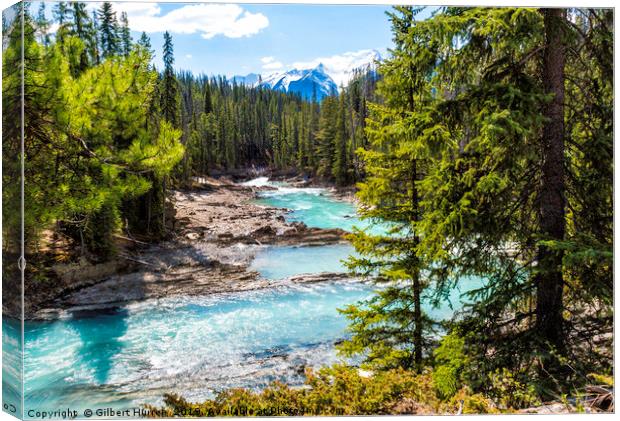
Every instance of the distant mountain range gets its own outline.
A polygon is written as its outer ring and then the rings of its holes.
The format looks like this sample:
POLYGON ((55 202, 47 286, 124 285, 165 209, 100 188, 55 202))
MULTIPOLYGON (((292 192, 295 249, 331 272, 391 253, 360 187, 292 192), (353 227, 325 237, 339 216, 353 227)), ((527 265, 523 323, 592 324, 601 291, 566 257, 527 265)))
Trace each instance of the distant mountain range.
POLYGON ((316 98, 319 102, 326 96, 338 94, 338 87, 334 81, 326 72, 323 64, 319 64, 318 66, 312 69, 306 69, 302 70, 294 69, 281 73, 277 73, 266 76, 264 79, 260 75, 253 73, 243 76, 236 76, 232 79, 239 84, 244 84, 248 86, 260 86, 271 89, 286 92, 299 93, 304 99, 311 100, 316 93, 316 98))
MULTIPOLYGON (((311 100, 316 94, 316 100, 321 101, 325 96, 338 95, 338 87, 331 76, 328 73, 324 65, 321 63, 313 69, 294 69, 284 72, 271 74, 264 77, 254 72, 244 76, 234 76, 232 79, 238 84, 244 84, 248 86, 260 86, 275 90, 286 92, 299 93, 304 99, 311 100)), ((375 60, 380 60, 380 56, 378 52, 374 51, 366 59, 364 63, 356 63, 356 66, 348 71, 347 75, 356 69, 372 66, 375 60)))

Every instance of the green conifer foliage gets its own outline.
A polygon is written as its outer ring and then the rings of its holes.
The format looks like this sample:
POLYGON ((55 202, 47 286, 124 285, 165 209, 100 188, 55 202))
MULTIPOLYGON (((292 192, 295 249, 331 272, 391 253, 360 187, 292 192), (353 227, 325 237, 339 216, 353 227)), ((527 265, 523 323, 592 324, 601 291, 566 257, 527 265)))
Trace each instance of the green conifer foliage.
POLYGON ((137 44, 151 55, 151 58, 154 54, 154 50, 152 50, 152 47, 150 39, 146 33, 142 31, 142 33, 137 43, 137 44))
POLYGON ((177 81, 175 76, 173 67, 174 61, 174 54, 172 38, 167 31, 164 34, 163 54, 164 68, 161 84, 161 110, 164 118, 174 126, 178 125, 178 90, 177 81))
MULTIPOLYGON (((121 60, 109 60, 99 65, 88 65, 82 72, 76 72, 85 47, 83 38, 88 38, 88 33, 69 35, 47 48, 36 42, 33 19, 25 12, 24 51, 27 62, 24 75, 26 127, 25 125, 26 200, 30 203, 26 210, 27 252, 34 253, 40 245, 40 234, 45 230, 52 229, 74 240, 78 252, 96 260, 105 260, 114 252, 113 236, 121 229, 121 205, 123 201, 138 197, 148 192, 152 185, 150 177, 161 178, 170 172, 183 155, 183 146, 179 143, 180 132, 164 121, 156 126, 146 126, 149 101, 143 100, 155 96, 157 73, 151 69, 149 53, 140 50, 121 60)), ((10 41, 4 56, 3 93, 5 112, 3 116, 7 137, 2 146, 9 152, 12 144, 9 139, 19 139, 20 119, 10 115, 9 110, 20 111, 20 68, 11 63, 21 58, 21 26, 15 26, 10 33, 16 37, 10 41)), ((9 199, 19 192, 9 187, 4 190, 4 199, 9 199)), ((8 171, 18 163, 5 166, 8 171)))
POLYGON ((36 26, 39 37, 40 43, 46 46, 50 45, 51 39, 49 32, 50 26, 51 24, 48 20, 45 14, 46 7, 45 3, 41 2, 37 13, 36 22, 36 26))
MULTIPOLYGON (((420 247, 419 224, 425 211, 421 205, 422 197, 419 186, 428 171, 431 147, 428 136, 434 139, 436 135, 428 131, 430 122, 424 111, 433 100, 428 81, 423 74, 435 64, 429 57, 428 51, 434 44, 414 42, 409 45, 397 42, 391 58, 378 68, 384 78, 379 84, 378 95, 384 99, 383 104, 373 104, 366 131, 370 144, 370 148, 359 150, 365 165, 366 178, 359 186, 358 196, 362 203, 362 217, 391 223, 391 228, 387 234, 375 234, 358 230, 350 239, 361 257, 349 260, 351 268, 383 285, 374 297, 365 302, 350 306, 342 312, 352 321, 349 327, 354 336, 340 347, 346 355, 363 354, 368 366, 382 368, 404 367, 421 371, 432 342, 434 323, 422 310, 422 296, 429 285, 424 273, 429 266, 420 247)), ((402 32, 413 15, 412 8, 398 8, 398 14, 391 15, 396 41, 408 34, 402 32)))
POLYGON ((132 40, 128 20, 127 13, 123 11, 120 18, 120 36, 121 48, 122 54, 126 56, 130 53, 132 46, 132 40))
POLYGON ((334 142, 334 160, 332 170, 333 177, 338 185, 347 185, 349 180, 349 165, 347 161, 349 152, 348 147, 349 136, 346 125, 346 95, 343 88, 339 98, 338 113, 336 125, 336 132, 334 142))
POLYGON ((121 51, 121 41, 118 32, 119 27, 116 14, 111 3, 109 2, 104 2, 98 12, 99 23, 100 51, 101 57, 104 59, 119 54, 121 51))
POLYGON ((337 117, 338 115, 338 99, 335 97, 328 97, 323 99, 321 106, 318 128, 318 132, 316 135, 316 154, 318 158, 317 167, 317 174, 327 179, 332 179, 332 169, 335 147, 337 117))

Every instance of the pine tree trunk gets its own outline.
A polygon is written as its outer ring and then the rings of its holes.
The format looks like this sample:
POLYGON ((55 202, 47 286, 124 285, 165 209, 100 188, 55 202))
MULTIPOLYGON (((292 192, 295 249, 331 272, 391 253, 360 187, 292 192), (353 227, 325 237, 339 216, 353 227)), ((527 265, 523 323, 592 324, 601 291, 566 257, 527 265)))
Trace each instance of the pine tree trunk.
MULTIPOLYGON (((423 325, 421 304, 421 298, 422 288, 421 286, 419 262, 415 255, 412 273, 414 301, 414 321, 415 325, 414 330, 414 363, 416 371, 420 372, 422 368, 423 350, 423 325)), ((418 177, 417 160, 415 157, 412 161, 411 180, 411 190, 412 220, 417 223, 419 220, 419 196, 416 183, 418 177)), ((413 85, 409 83, 408 90, 408 105, 409 111, 414 111, 414 92, 413 85)), ((414 233, 413 244, 413 252, 416 253, 419 246, 420 240, 416 232, 414 233)), ((410 64, 409 69, 410 72, 409 77, 413 77, 415 69, 410 64)))
POLYGON ((165 236, 166 234, 166 176, 163 177, 162 186, 162 235, 165 236))
MULTIPOLYGON (((414 262, 412 274, 414 302, 414 363, 417 371, 421 371, 422 367, 423 349, 423 325, 421 304, 421 295, 422 291, 420 279, 420 272, 418 259, 416 255, 414 262)), ((415 159, 412 164, 412 210, 414 223, 419 220, 419 197, 416 184, 417 178, 417 162, 415 159)), ((413 252, 416 253, 420 242, 418 235, 414 232, 414 248, 413 252)))
POLYGON ((423 340, 421 302, 421 286, 419 269, 416 267, 413 277, 414 310, 415 327, 414 330, 414 363, 416 371, 420 372, 422 368, 423 350, 422 342, 423 340))
MULTIPOLYGON (((562 32, 565 11, 561 9, 543 9, 546 38, 542 76, 545 92, 553 95, 553 99, 548 103, 543 111, 546 121, 543 128, 542 139, 542 180, 540 188, 540 229, 545 239, 560 241, 564 239, 565 229, 564 132, 564 69, 565 55, 562 32)), ((537 277, 536 329, 540 336, 561 350, 564 344, 562 259, 564 253, 539 245, 538 254, 538 267, 540 271, 537 277)))

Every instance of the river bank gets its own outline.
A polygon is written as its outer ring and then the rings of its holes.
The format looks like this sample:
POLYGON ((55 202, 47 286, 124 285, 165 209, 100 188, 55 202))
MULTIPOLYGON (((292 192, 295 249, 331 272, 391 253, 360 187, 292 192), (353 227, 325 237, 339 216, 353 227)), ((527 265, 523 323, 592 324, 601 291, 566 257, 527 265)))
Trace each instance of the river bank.
MULTIPOLYGON (((27 319, 51 319, 59 317, 69 309, 76 311, 120 306, 127 303, 180 295, 201 295, 252 290, 273 287, 274 281, 263 278, 249 266, 258 250, 266 246, 321 246, 346 242, 343 237, 347 233, 343 229, 307 227, 303 222, 289 221, 285 218, 289 209, 256 204, 258 193, 275 189, 267 185, 245 185, 225 177, 196 179, 191 189, 173 192, 171 199, 175 214, 172 239, 158 244, 149 244, 126 238, 121 240, 133 242, 131 249, 123 249, 117 258, 109 262, 93 265, 83 259, 75 263, 55 265, 52 269, 55 275, 53 282, 35 285, 36 281, 26 280, 25 315, 27 319)), ((290 282, 301 283, 342 279, 344 275, 339 272, 291 276, 290 282)), ((290 179, 291 185, 301 185, 298 178, 290 179)))

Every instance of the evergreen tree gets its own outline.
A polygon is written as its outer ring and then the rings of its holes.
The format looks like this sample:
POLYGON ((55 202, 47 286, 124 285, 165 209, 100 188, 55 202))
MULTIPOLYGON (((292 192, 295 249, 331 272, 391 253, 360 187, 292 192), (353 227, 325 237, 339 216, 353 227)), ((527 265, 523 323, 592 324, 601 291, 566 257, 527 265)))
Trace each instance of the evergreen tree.
POLYGON ((109 2, 104 2, 98 12, 99 29, 100 37, 100 54, 103 59, 119 54, 121 50, 121 45, 118 33, 118 23, 115 12, 111 3, 109 2))
MULTIPOLYGON (((162 117, 174 127, 178 127, 178 101, 177 96, 178 92, 177 81, 173 70, 174 58, 173 44, 171 35, 166 31, 164 34, 163 57, 164 65, 164 70, 161 82, 161 101, 160 105, 162 117)), ((167 183, 166 176, 162 181, 162 224, 164 231, 166 226, 166 211, 165 206, 167 183)))
POLYGON ((307 164, 316 171, 318 166, 318 157, 315 151, 317 148, 317 137, 319 130, 319 117, 320 113, 315 88, 310 107, 310 111, 307 147, 308 152, 307 157, 307 164))
POLYGON ((39 6, 36 19, 36 24, 37 30, 41 44, 47 47, 51 42, 50 38, 50 34, 48 32, 50 27, 50 23, 46 17, 45 12, 46 8, 45 3, 41 2, 39 6))
MULTIPOLYGON (((45 203, 38 202, 39 189, 46 189, 50 185, 42 185, 34 178, 21 190, 21 166, 23 158, 25 177, 34 177, 33 169, 36 164, 48 165, 46 160, 38 161, 36 152, 46 141, 46 133, 49 128, 50 107, 54 105, 53 91, 41 81, 45 69, 41 60, 42 49, 36 41, 35 23, 30 15, 28 4, 23 2, 12 5, 13 19, 3 21, 3 36, 6 36, 6 47, 3 51, 2 114, 2 130, 3 220, 3 251, 14 257, 11 262, 15 261, 20 254, 21 232, 23 227, 25 241, 31 246, 38 231, 37 222, 47 223, 52 217, 45 209, 45 203), (20 204, 22 192, 25 204, 32 200, 33 204, 22 222, 20 204), (22 103, 24 107, 24 117, 22 121, 21 112, 22 103), (22 128, 23 134, 24 155, 22 155, 22 128), (23 66, 23 61, 29 65, 23 66), (22 100, 29 97, 28 101, 22 100)), ((3 267, 8 264, 4 254, 3 267)))
POLYGON ((206 83, 204 87, 204 112, 205 114, 209 114, 213 112, 213 107, 211 95, 211 91, 208 83, 206 83))
POLYGON ((71 4, 73 21, 71 34, 76 36, 82 40, 85 45, 80 55, 78 70, 80 72, 85 70, 89 65, 89 47, 92 47, 93 42, 92 37, 93 36, 91 27, 92 23, 91 23, 87 12, 85 3, 78 2, 74 2, 71 4))
MULTIPOLYGON (((565 214, 566 210, 565 200, 566 192, 565 178, 564 101, 565 41, 562 33, 566 24, 566 11, 561 8, 542 10, 545 33, 543 63, 541 74, 544 92, 552 98, 542 109, 545 120, 542 129, 542 167, 540 188, 544 193, 539 196, 540 205, 540 231, 542 238, 548 241, 564 241, 566 228, 565 214)), ((534 280, 536 287, 536 332, 546 340, 559 352, 565 355, 564 308, 564 284, 562 270, 563 250, 556 250, 541 242, 537 248, 537 274, 534 280)))
POLYGON ((563 301, 566 336, 569 356, 590 371, 609 372, 611 357, 605 349, 606 341, 600 341, 600 337, 610 337, 613 330, 613 208, 613 120, 614 105, 613 92, 613 13, 611 9, 571 9, 567 20, 569 40, 565 53, 565 91, 564 100, 566 116, 564 122, 565 143, 566 223, 564 240, 547 243, 555 248, 563 251, 562 273, 565 284, 563 301), (595 314, 585 310, 592 302, 596 302, 599 309, 595 314), (569 338, 579 337, 578 344, 569 338))
POLYGON ((98 22, 97 11, 93 10, 91 19, 90 24, 88 27, 88 32, 86 45, 90 56, 91 63, 95 65, 100 63, 99 36, 99 26, 98 22))
POLYGON ((151 57, 155 56, 154 55, 154 50, 152 50, 152 47, 150 39, 146 33, 142 31, 142 33, 137 43, 137 44, 147 52, 148 52, 151 57))
MULTIPOLYGON (((609 32, 596 16, 582 34, 571 27, 562 10, 447 8, 426 21, 412 22, 405 36, 396 38, 395 58, 382 67, 382 91, 388 111, 379 121, 401 124, 397 133, 401 157, 412 151, 428 158, 418 161, 425 176, 417 182, 421 214, 409 218, 418 235, 417 258, 430 263, 423 266, 437 301, 443 300, 456 285, 475 275, 486 279, 485 287, 471 293, 472 304, 455 329, 466 334, 466 344, 473 356, 486 355, 469 371, 474 385, 487 387, 490 373, 507 367, 521 382, 535 382, 547 392, 583 378, 584 361, 592 361, 581 340, 574 342, 575 332, 609 328, 605 317, 566 317, 584 310, 580 302, 566 300, 577 289, 603 305, 610 285, 605 274, 611 258, 609 236, 583 237, 573 227, 582 223, 588 212, 576 204, 584 200, 577 185, 589 178, 571 165, 581 156, 582 140, 589 137, 598 139, 595 155, 604 156, 609 152, 603 119, 595 119, 594 130, 578 130, 582 107, 573 108, 570 134, 581 140, 576 145, 566 148, 566 110, 580 99, 566 98, 562 92, 586 59, 590 68, 600 71, 601 86, 609 86, 604 70, 612 51, 601 44, 595 49, 598 59, 578 53, 589 39, 605 39, 609 32), (599 277, 575 269, 577 260, 587 268, 598 261, 599 277), (391 79, 408 80, 413 76, 414 84, 389 91, 391 79), (407 65, 391 70, 390 65, 401 58, 399 50, 404 51, 407 65), (402 112, 405 103, 413 104, 412 113, 402 112), (569 355, 572 369, 564 364, 569 355), (570 54, 581 55, 568 62, 570 54), (586 253, 593 259, 585 264, 586 253)), ((401 159, 394 159, 382 171, 381 180, 404 167, 401 159)), ((609 214, 608 188, 603 187, 602 205, 593 207, 601 215, 609 214)), ((594 171, 598 174, 610 173, 610 160, 601 160, 594 171)), ((378 154, 389 145, 384 143, 363 154, 378 154)), ((368 131, 372 145, 376 125, 374 117, 368 131)), ((606 88, 600 90, 601 105, 609 99, 606 88)), ((373 169, 366 160, 369 180, 373 180, 373 169)), ((576 82, 580 89, 591 89, 588 83, 576 82)), ((609 102, 599 108, 603 116, 609 102)))
MULTIPOLYGON (((181 134, 164 121, 156 127, 147 127, 142 123, 147 119, 148 99, 152 97, 157 75, 150 67, 149 56, 145 53, 132 54, 127 59, 89 66, 78 74, 72 74, 73 65, 79 62, 84 43, 78 36, 67 36, 45 50, 36 40, 34 22, 25 10, 24 30, 22 38, 20 19, 11 31, 11 37, 3 58, 3 148, 7 153, 13 150, 13 158, 19 154, 21 118, 9 112, 20 110, 22 81, 26 98, 24 111, 27 123, 24 127, 25 173, 29 181, 24 192, 26 200, 30 203, 25 212, 26 248, 31 270, 35 270, 39 262, 38 250, 42 230, 51 230, 73 240, 79 253, 95 261, 108 259, 114 251, 114 235, 121 230, 121 220, 132 215, 122 215, 122 202, 134 199, 146 193, 151 187, 149 173, 160 179, 181 159, 183 148, 178 141, 181 134), (22 46, 27 63, 22 80, 20 67, 22 46)), ((19 169, 18 161, 3 161, 3 173, 8 177, 19 169)), ((13 200, 19 192, 19 183, 15 183, 16 190, 8 187, 3 190, 3 200, 13 200)), ((19 225, 12 222, 20 213, 16 212, 12 220, 4 217, 6 230, 19 225)), ((6 231, 8 238, 15 238, 6 231)))
POLYGON ((132 46, 132 40, 130 32, 128 20, 126 12, 122 12, 120 19, 120 35, 121 49, 122 53, 126 56, 130 53, 132 46))
POLYGON ((61 1, 54 6, 52 10, 53 16, 57 23, 61 26, 67 23, 70 18, 69 17, 70 10, 66 2, 61 1))
POLYGON ((78 2, 71 3, 72 16, 73 20, 72 27, 72 33, 82 39, 84 39, 88 37, 89 16, 86 10, 86 3, 78 2))
POLYGON ((379 67, 383 77, 379 87, 379 95, 384 98, 384 104, 373 105, 367 133, 371 148, 360 151, 365 164, 366 178, 360 185, 358 196, 363 205, 361 215, 369 220, 381 220, 391 225, 387 232, 379 234, 357 230, 351 239, 361 258, 351 258, 349 264, 353 270, 384 285, 373 298, 359 304, 350 306, 342 312, 352 321, 349 327, 354 336, 339 348, 347 355, 363 354, 368 366, 381 368, 402 367, 421 371, 432 342, 434 322, 422 311, 422 296, 429 283, 422 273, 430 267, 420 247, 419 225, 424 213, 419 185, 424 179, 428 168, 429 152, 426 135, 429 122, 427 116, 417 110, 426 108, 432 97, 426 73, 435 63, 428 54, 433 45, 420 39, 411 38, 411 45, 399 41, 408 37, 408 33, 415 11, 409 7, 400 7, 391 16, 396 48, 392 53, 392 57, 379 67))
POLYGON ((348 135, 346 127, 346 119, 345 92, 342 88, 339 100, 338 115, 336 125, 336 132, 334 144, 334 149, 333 176, 337 184, 342 185, 346 185, 349 179, 348 172, 348 164, 347 160, 348 156, 348 149, 347 147, 348 135))
POLYGON ((54 18, 58 24, 58 28, 56 32, 56 38, 59 43, 63 42, 64 38, 70 30, 71 24, 71 10, 67 2, 58 2, 53 9, 52 13, 54 18))
POLYGON ((178 93, 177 81, 175 76, 173 67, 174 61, 174 53, 173 49, 172 38, 167 31, 164 34, 163 56, 164 68, 162 80, 161 105, 162 114, 165 119, 175 126, 178 124, 178 101, 177 97, 178 93))
POLYGON ((316 174, 327 179, 332 179, 332 165, 334 158, 334 147, 336 135, 336 127, 338 112, 338 101, 337 97, 330 96, 323 99, 320 110, 320 114, 318 126, 318 132, 316 136, 316 154, 318 158, 316 174))

